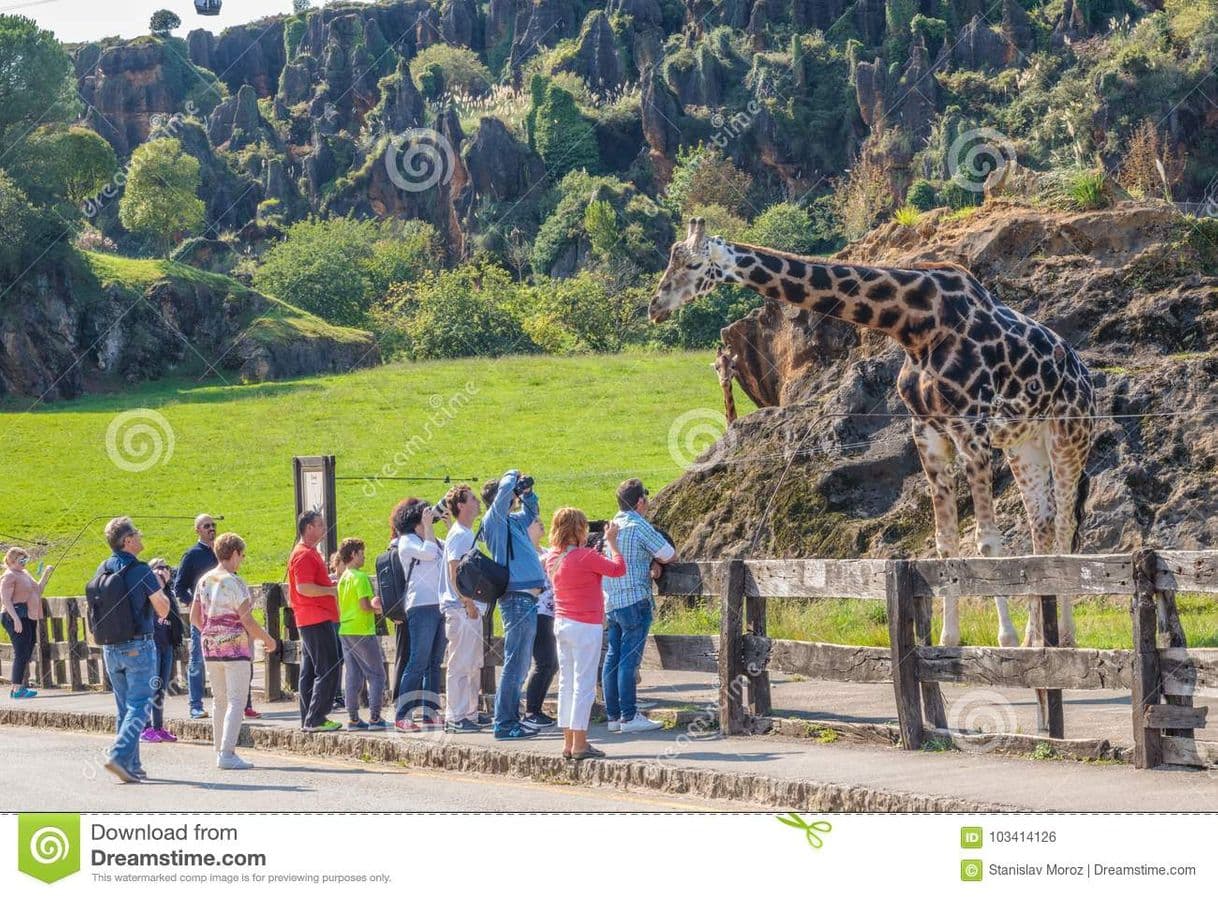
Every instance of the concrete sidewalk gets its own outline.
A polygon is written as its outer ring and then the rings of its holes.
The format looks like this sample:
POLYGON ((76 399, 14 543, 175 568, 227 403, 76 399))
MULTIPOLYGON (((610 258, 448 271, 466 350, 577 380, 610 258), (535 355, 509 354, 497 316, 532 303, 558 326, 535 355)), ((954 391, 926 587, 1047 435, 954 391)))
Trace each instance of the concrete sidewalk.
MULTIPOLYGON (((745 801, 757 805, 804 810, 951 811, 1006 809, 1077 811, 1218 811, 1218 774, 1188 770, 1140 771, 1124 764, 1028 759, 962 751, 908 752, 893 748, 766 736, 721 738, 717 733, 694 738, 681 727, 628 738, 608 733, 603 724, 593 724, 591 738, 609 754, 608 760, 575 764, 561 760, 561 735, 552 732, 523 742, 503 743, 486 734, 459 736, 443 734, 310 735, 300 732, 295 703, 258 704, 265 717, 249 724, 246 738, 253 747, 467 773, 489 773, 542 781, 745 801)), ((843 705, 848 711, 826 710, 803 714, 866 722, 891 722, 891 687, 781 680, 774 684, 774 707, 843 705)), ((15 702, 0 696, 0 723, 100 731, 113 726, 114 704, 110 694, 49 692, 35 700, 15 702)), ((1089 692, 1066 695, 1067 735, 1127 739, 1128 695, 1089 692)), ((695 674, 645 671, 640 698, 657 702, 657 710, 683 710, 683 716, 713 713, 715 692, 708 680, 695 674)), ((997 704, 978 703, 978 689, 944 689, 950 712, 953 700, 999 709, 974 711, 973 724, 983 712, 1007 725, 1013 712, 1018 728, 1031 732, 1032 693, 986 691, 982 697, 997 704)), ((166 717, 187 740, 209 740, 210 721, 187 722, 186 701, 179 696, 167 700, 166 717)), ((175 745, 147 745, 146 766, 172 764, 175 745)), ((334 809, 339 809, 344 796, 334 794, 334 809)))

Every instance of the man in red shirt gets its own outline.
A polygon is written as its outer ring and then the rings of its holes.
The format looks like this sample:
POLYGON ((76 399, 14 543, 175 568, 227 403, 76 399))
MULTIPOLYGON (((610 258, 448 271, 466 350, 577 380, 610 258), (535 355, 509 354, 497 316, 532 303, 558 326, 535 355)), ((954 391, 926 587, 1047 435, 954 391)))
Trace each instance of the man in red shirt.
POLYGON ((294 548, 288 562, 289 599, 299 631, 303 651, 298 688, 302 729, 307 732, 327 732, 341 730, 341 724, 326 718, 332 708, 339 685, 340 658, 334 634, 334 626, 339 620, 337 588, 332 581, 326 564, 316 547, 327 534, 324 516, 319 511, 304 511, 298 519, 299 541, 294 548))

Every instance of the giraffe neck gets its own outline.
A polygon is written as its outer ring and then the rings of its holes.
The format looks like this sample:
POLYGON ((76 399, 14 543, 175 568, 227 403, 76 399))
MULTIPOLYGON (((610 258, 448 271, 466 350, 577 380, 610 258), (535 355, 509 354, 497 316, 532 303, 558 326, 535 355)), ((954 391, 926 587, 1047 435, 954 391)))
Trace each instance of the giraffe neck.
POLYGON ((724 397, 726 419, 729 424, 735 421, 737 416, 731 377, 721 380, 724 397))
POLYGON ((726 278, 749 288, 768 299, 788 303, 815 313, 887 334, 909 350, 927 342, 936 326, 935 308, 939 287, 924 271, 886 269, 850 264, 826 262, 746 244, 724 243, 729 257, 724 265, 726 278))

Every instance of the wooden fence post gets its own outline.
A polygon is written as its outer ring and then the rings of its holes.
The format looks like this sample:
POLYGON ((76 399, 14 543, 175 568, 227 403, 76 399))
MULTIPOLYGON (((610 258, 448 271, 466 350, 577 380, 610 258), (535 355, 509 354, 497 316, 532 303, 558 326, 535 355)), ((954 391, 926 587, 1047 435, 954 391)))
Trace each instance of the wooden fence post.
MULTIPOLYGON (((277 643, 281 643, 283 599, 282 584, 276 583, 264 583, 263 590, 265 601, 265 615, 267 632, 277 643)), ((264 654, 264 701, 278 701, 283 699, 281 651, 264 654)))
POLYGON ((1155 768, 1163 763, 1161 731, 1147 726, 1147 708, 1158 704, 1162 691, 1162 680, 1156 637, 1155 575, 1157 568, 1157 558, 1153 550, 1141 549, 1133 554, 1135 590, 1131 606, 1133 637, 1133 668, 1131 701, 1135 767, 1142 769, 1155 768))
MULTIPOLYGON (((300 665, 299 659, 303 654, 303 646, 300 646, 297 655, 298 661, 282 664, 281 668, 286 674, 286 683, 297 695, 299 691, 300 665)), ((300 639, 299 630, 296 624, 293 611, 289 605, 282 608, 282 613, 285 636, 287 640, 299 643, 300 639)), ((284 683, 281 680, 281 688, 284 683)))
POLYGON ((80 610, 76 599, 72 598, 67 600, 66 623, 66 636, 68 647, 67 671, 69 687, 74 692, 83 690, 82 671, 83 662, 87 654, 87 644, 82 645, 80 638, 80 610))
POLYGON ((743 646, 744 583, 745 569, 743 560, 735 559, 728 562, 725 586, 721 600, 720 636, 718 658, 720 731, 726 735, 741 734, 744 730, 745 715, 743 689, 746 679, 744 673, 743 646))
MULTIPOLYGON (((940 684, 933 681, 919 681, 924 722, 935 728, 947 728, 946 712, 940 684)), ((921 598, 914 598, 914 613, 915 645, 928 647, 932 645, 932 625, 933 599, 929 596, 921 598)))
MULTIPOLYGON (((745 672, 748 677, 749 700, 751 712, 756 717, 768 716, 772 709, 771 687, 769 673, 764 669, 753 671, 746 666, 745 672)), ((767 633, 767 599, 763 596, 747 596, 745 600, 746 620, 749 633, 754 636, 765 637, 767 633)))
POLYGON ((924 734, 917 671, 917 658, 914 631, 913 563, 905 560, 896 560, 889 563, 886 575, 886 596, 892 660, 892 675, 902 747, 907 750, 917 750, 921 748, 924 734))
POLYGON ((51 665, 53 672, 53 681, 56 686, 61 687, 68 683, 68 671, 67 658, 60 647, 66 643, 65 620, 61 617, 47 617, 51 642, 57 646, 55 650, 59 656, 52 658, 51 665))
MULTIPOLYGON (((1157 626, 1162 643, 1161 647, 1187 649, 1187 640, 1178 613, 1175 590, 1156 590, 1157 626)), ((1164 694, 1164 702, 1169 705, 1193 708, 1193 697, 1189 695, 1170 695, 1164 694)), ((1195 730, 1189 729, 1170 728, 1163 731, 1166 735, 1190 738, 1195 738, 1195 730)))
POLYGON ((34 657, 36 661, 36 684, 42 688, 50 688, 53 684, 53 674, 51 662, 51 632, 48 624, 49 612, 49 606, 46 600, 42 598, 43 616, 35 625, 36 635, 36 643, 34 657))
MULTIPOLYGON (((1062 700, 1062 693, 1060 689, 1037 689, 1037 731, 1054 738, 1064 738, 1064 714, 1062 700)), ((1055 595, 1045 595, 1038 598, 1039 608, 1031 607, 1031 613, 1041 613, 1045 647, 1059 647, 1057 600, 1055 595)))

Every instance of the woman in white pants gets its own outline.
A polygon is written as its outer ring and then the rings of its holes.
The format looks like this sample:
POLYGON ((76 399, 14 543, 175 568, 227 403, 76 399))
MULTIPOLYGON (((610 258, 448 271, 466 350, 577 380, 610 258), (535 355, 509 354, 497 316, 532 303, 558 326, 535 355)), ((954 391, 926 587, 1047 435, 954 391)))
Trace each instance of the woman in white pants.
POLYGON ((603 577, 620 577, 626 573, 626 565, 617 547, 618 526, 612 522, 606 527, 605 540, 611 554, 611 559, 585 546, 588 535, 588 519, 581 510, 561 507, 554 514, 551 526, 551 552, 546 562, 546 569, 554 588, 555 630, 559 661, 558 723, 564 734, 564 758, 576 760, 605 757, 604 753, 587 742, 587 732, 595 691, 603 635, 604 605, 601 582, 603 577))
POLYGON ((197 583, 190 613, 190 622, 200 630, 203 656, 211 679, 213 694, 213 737, 219 768, 236 770, 252 768, 253 764, 238 757, 235 750, 241 727, 252 674, 252 638, 262 642, 267 652, 276 650, 276 642, 253 617, 249 589, 237 573, 244 558, 245 542, 235 533, 224 533, 217 537, 213 548, 219 565, 203 575, 197 583))

